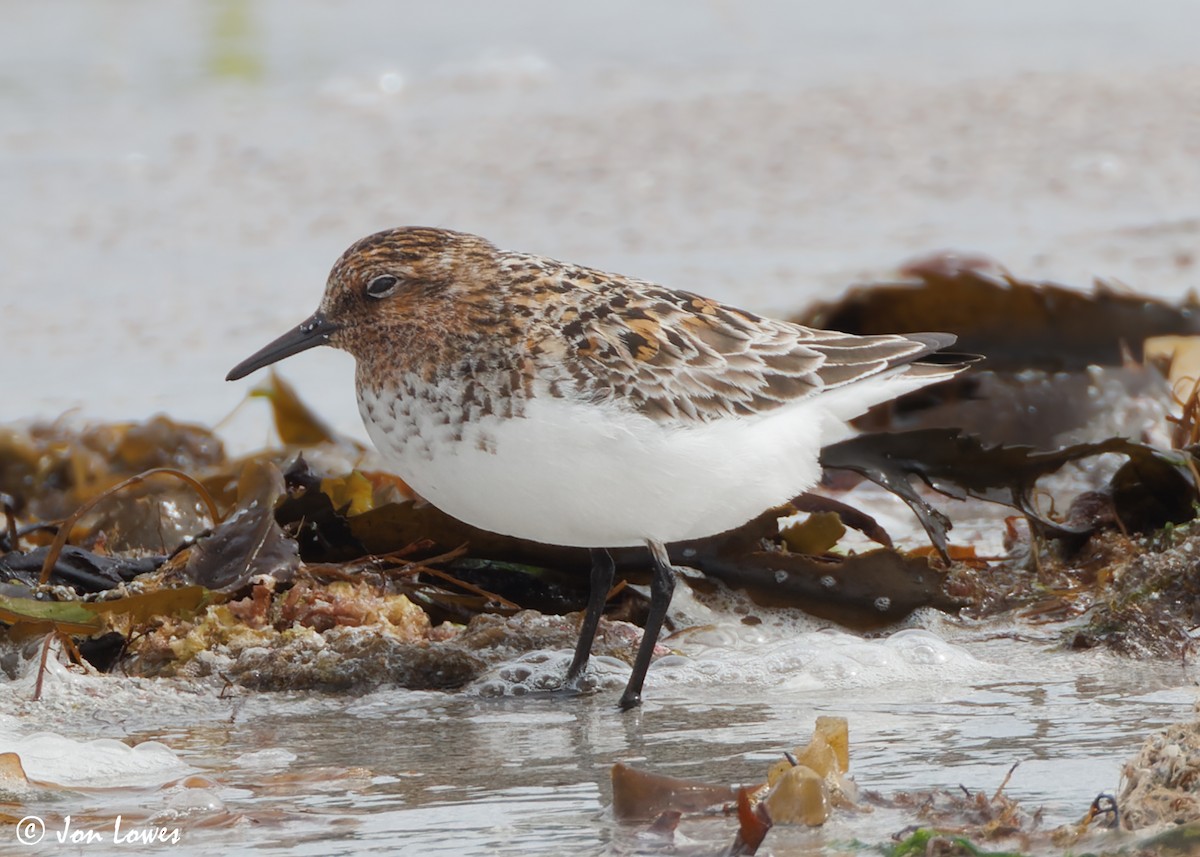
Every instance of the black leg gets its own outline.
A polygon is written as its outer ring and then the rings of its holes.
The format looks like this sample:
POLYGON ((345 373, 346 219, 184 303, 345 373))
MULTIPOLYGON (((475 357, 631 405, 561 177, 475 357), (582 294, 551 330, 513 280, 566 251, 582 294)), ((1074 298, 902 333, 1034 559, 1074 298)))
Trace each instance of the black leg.
POLYGON ((606 549, 592 549, 590 552, 592 564, 589 597, 573 660, 566 674, 565 686, 576 690, 578 682, 588 662, 600 618, 613 582, 615 570, 612 558, 606 549))
POLYGON ((631 676, 619 702, 621 710, 628 710, 641 704, 641 690, 672 596, 675 584, 675 574, 664 546, 659 542, 647 541, 654 567, 651 582, 651 600, 643 637, 636 656, 631 676))

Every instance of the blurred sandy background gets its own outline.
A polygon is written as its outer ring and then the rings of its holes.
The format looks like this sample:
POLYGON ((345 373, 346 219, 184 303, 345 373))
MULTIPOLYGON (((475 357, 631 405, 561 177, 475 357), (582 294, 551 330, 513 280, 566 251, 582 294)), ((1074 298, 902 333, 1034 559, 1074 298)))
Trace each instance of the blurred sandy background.
MULTIPOLYGON (((1094 274, 1113 277, 1148 293, 1178 298, 1197 282, 1200 229, 1200 5, 1191 0, 964 3, 960 0, 816 2, 448 2, 233 0, 154 2, 82 0, 52 3, 0 2, 0 337, 5 353, 1 420, 51 417, 75 407, 87 418, 140 418, 155 412, 211 423, 230 412, 249 386, 222 381, 230 366, 312 311, 331 263, 352 240, 384 227, 421 223, 478 232, 500 244, 654 279, 770 313, 785 313, 861 279, 884 276, 907 257, 944 247, 991 255, 1017 273, 1086 285, 1094 274)), ((288 360, 282 371, 340 429, 360 435, 349 357, 323 349, 288 360)), ((230 429, 238 446, 266 439, 266 414, 259 410, 230 429)))

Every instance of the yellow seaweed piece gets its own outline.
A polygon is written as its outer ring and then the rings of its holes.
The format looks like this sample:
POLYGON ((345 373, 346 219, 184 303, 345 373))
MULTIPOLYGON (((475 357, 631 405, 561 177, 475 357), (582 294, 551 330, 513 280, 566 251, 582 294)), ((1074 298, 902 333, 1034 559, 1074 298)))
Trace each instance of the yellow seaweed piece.
POLYGON ((773 786, 796 765, 806 767, 824 778, 835 778, 841 771, 839 760, 835 749, 823 740, 818 739, 814 735, 814 740, 802 748, 796 748, 793 756, 795 764, 786 758, 777 762, 768 770, 768 785, 773 786))
POLYGON ((344 476, 327 478, 321 480, 321 491, 329 497, 334 508, 339 511, 346 510, 345 514, 352 516, 371 511, 374 507, 375 485, 359 471, 355 470, 344 476))
POLYGON ((825 554, 845 535, 846 529, 839 516, 834 512, 813 512, 806 520, 787 527, 780 532, 780 536, 791 552, 814 556, 825 554))
POLYGON ((284 444, 291 446, 311 446, 334 441, 333 431, 301 400, 293 387, 272 370, 266 382, 251 391, 250 396, 267 399, 271 407, 277 433, 284 444))
POLYGON ((845 717, 819 716, 816 720, 813 739, 810 745, 820 736, 821 740, 834 750, 838 761, 839 771, 845 774, 849 769, 849 748, 848 721, 845 717))
POLYGON ((830 808, 829 791, 824 777, 812 769, 802 765, 790 766, 776 782, 763 800, 773 824, 801 824, 816 826, 823 824, 828 817, 830 808))

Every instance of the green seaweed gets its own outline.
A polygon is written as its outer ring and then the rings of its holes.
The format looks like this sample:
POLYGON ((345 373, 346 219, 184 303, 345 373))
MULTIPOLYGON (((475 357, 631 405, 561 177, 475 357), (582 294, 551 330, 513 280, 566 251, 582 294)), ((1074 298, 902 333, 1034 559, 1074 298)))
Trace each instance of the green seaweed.
POLYGON ((915 857, 933 853, 948 855, 960 854, 964 857, 1028 857, 1020 851, 996 851, 984 850, 965 837, 956 834, 944 832, 929 828, 920 828, 902 841, 893 845, 884 846, 881 850, 888 857, 915 857), (931 843, 938 839, 945 840, 946 847, 940 848, 935 853, 931 849, 931 843))

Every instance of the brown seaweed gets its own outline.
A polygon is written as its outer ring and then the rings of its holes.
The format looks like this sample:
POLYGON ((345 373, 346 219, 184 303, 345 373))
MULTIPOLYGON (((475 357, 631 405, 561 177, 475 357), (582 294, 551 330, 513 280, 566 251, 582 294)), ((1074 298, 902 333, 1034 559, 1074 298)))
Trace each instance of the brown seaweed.
POLYGON ((862 435, 829 447, 821 453, 824 468, 857 472, 902 498, 912 508, 936 546, 945 554, 950 521, 918 495, 911 481, 914 476, 938 492, 957 499, 969 497, 1007 505, 1019 511, 1051 537, 1077 537, 1091 533, 1093 526, 1051 519, 1039 509, 1033 496, 1039 479, 1062 468, 1067 463, 1107 453, 1127 455, 1129 462, 1114 478, 1111 497, 1117 515, 1128 528, 1141 531, 1191 519, 1195 489, 1190 480, 1190 452, 1163 450, 1119 437, 1102 442, 1077 444, 1056 450, 1040 451, 1028 446, 993 446, 953 429, 926 429, 900 433, 884 432, 862 435))
POLYGON ((1144 340, 1167 334, 1200 334, 1200 308, 1193 301, 1179 305, 1115 289, 1098 281, 1092 294, 1051 282, 1023 280, 1006 273, 995 275, 968 267, 942 268, 923 266, 911 270, 915 280, 852 287, 837 302, 810 307, 795 319, 802 324, 860 334, 896 333, 942 330, 958 335, 957 349, 987 357, 987 368, 994 371, 1046 370, 1051 371, 1081 371, 1092 365, 1122 365, 1127 359, 1142 360, 1144 340))

